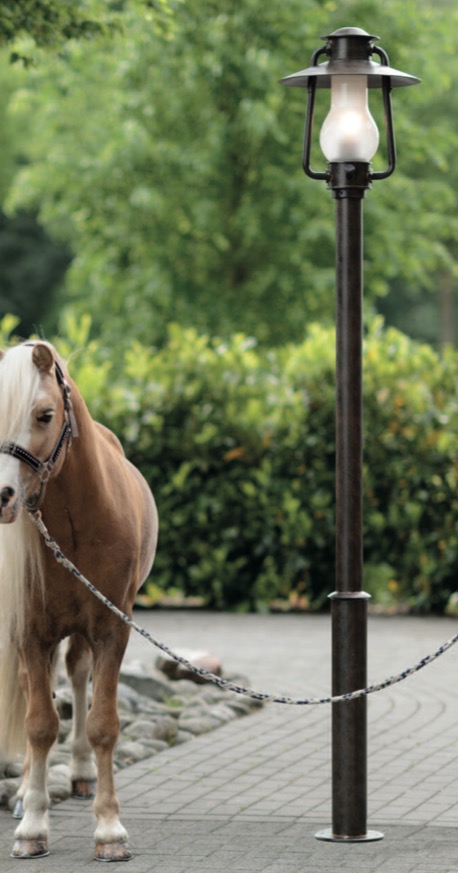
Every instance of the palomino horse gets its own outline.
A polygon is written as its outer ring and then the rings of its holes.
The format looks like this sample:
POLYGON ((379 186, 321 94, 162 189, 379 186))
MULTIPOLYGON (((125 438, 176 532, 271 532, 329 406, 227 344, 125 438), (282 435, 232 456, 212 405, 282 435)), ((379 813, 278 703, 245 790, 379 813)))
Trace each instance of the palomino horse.
POLYGON ((125 457, 116 436, 94 421, 53 347, 45 342, 19 344, 0 354, 0 740, 0 757, 7 761, 15 753, 21 736, 26 742, 24 777, 19 793, 19 805, 23 804, 23 816, 16 830, 13 856, 22 859, 48 854, 48 797, 46 779, 48 753, 58 736, 59 719, 53 702, 52 679, 59 642, 69 636, 66 663, 74 694, 71 776, 75 794, 90 797, 97 778, 93 808, 97 819, 95 859, 100 860, 127 860, 131 857, 126 832, 119 819, 119 806, 113 778, 113 751, 118 736, 117 685, 120 668, 130 629, 57 563, 44 545, 29 513, 40 509, 45 523, 71 561, 124 613, 131 613, 136 592, 149 573, 155 553, 158 524, 154 500, 144 479, 125 457), (91 673, 93 684, 92 706, 87 716, 87 684, 91 673))

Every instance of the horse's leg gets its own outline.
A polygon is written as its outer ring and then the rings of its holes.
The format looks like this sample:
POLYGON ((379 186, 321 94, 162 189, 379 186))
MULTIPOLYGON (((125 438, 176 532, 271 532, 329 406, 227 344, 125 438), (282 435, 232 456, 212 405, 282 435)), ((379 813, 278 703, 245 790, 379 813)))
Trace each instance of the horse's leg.
MULTIPOLYGON (((25 754, 24 757, 21 783, 15 797, 15 802, 12 814, 12 817, 16 819, 22 819, 24 815, 24 797, 28 786, 31 760, 31 750, 30 743, 27 741, 25 754)), ((18 680, 26 701, 28 698, 28 676, 26 667, 21 656, 19 656, 18 680)), ((58 650, 56 650, 54 659, 52 659, 52 676, 54 679, 54 674, 57 661, 58 650)))
POLYGON ((12 817, 16 819, 22 819, 24 815, 24 797, 27 789, 29 777, 31 756, 31 751, 28 742, 24 758, 22 777, 20 786, 15 796, 15 800, 12 817))
POLYGON ((87 714, 87 687, 92 667, 92 655, 88 644, 84 638, 78 635, 71 635, 66 655, 66 663, 68 675, 72 685, 73 693, 73 725, 71 741, 72 756, 71 769, 72 791, 74 797, 87 798, 94 796, 96 780, 96 769, 93 751, 88 739, 86 726, 87 714))
POLYGON ((15 832, 15 840, 12 855, 18 858, 31 858, 47 855, 49 830, 48 813, 49 799, 46 782, 48 752, 58 736, 59 719, 53 703, 51 682, 53 658, 48 652, 43 652, 38 645, 27 649, 23 662, 26 666, 28 681, 26 727, 29 752, 29 767, 24 798, 24 815, 15 832))
MULTIPOLYGON (((27 788, 30 768, 31 754, 29 743, 27 742, 23 765, 23 769, 21 783, 16 795, 12 816, 16 819, 22 819, 24 815, 24 796, 27 788)), ((18 674, 18 680, 26 701, 28 696, 28 682, 27 671, 21 657, 19 655, 18 674)))
POLYGON ((97 764, 97 793, 92 807, 97 818, 97 826, 94 834, 95 844, 95 859, 103 861, 127 861, 132 857, 128 844, 128 836, 119 819, 120 808, 114 784, 113 761, 114 748, 119 734, 119 719, 117 709, 117 688, 120 666, 128 638, 128 629, 119 622, 116 628, 95 646, 94 657, 92 705, 87 719, 88 737, 95 751, 97 764))

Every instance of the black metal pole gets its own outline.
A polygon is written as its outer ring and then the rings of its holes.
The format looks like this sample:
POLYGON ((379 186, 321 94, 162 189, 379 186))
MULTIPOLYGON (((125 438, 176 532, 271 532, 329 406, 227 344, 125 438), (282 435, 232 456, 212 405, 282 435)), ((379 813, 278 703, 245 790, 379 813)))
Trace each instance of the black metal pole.
POLYGON ((359 592, 362 588, 363 558, 362 553, 362 467, 363 457, 362 434, 362 292, 362 199, 365 191, 356 189, 356 197, 336 198, 336 548, 336 592, 359 592))
MULTIPOLYGON (((362 590, 363 557, 362 552, 362 315, 362 199, 365 191, 356 190, 357 196, 336 199, 336 286, 337 302, 336 377, 336 591, 332 596, 332 694, 337 695, 366 686, 367 631, 366 600, 362 590)), ((334 706, 332 716, 333 778, 333 831, 337 836, 362 835, 366 833, 367 804, 366 799, 366 765, 367 749, 366 726, 366 698, 362 697, 347 704, 334 706)))
MULTIPOLYGON (((336 373, 336 590, 332 595, 332 694, 338 695, 365 687, 367 683, 367 600, 369 596, 362 590, 363 578, 363 423, 362 378, 363 222, 362 200, 370 183, 370 166, 366 164, 337 164, 330 166, 330 187, 336 200, 336 294, 337 298, 336 373)), ((367 699, 363 696, 353 701, 334 704, 332 715, 332 829, 317 833, 318 838, 328 840, 363 841, 383 838, 379 832, 367 831, 367 699)))

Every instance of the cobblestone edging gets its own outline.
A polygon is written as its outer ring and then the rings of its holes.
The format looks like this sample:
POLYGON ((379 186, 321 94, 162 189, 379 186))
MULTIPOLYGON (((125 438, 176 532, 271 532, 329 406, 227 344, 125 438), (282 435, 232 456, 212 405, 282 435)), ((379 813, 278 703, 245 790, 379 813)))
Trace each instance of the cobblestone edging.
MULTIPOLYGON (((188 742, 195 736, 209 732, 239 717, 247 715, 259 707, 259 702, 241 698, 234 694, 207 684, 198 685, 187 679, 172 681, 157 670, 150 670, 140 663, 122 669, 118 695, 118 706, 121 723, 121 732, 115 754, 115 771, 152 756, 172 746, 188 742)), ((59 671, 59 679, 56 691, 56 704, 60 717, 60 730, 58 742, 50 754, 48 786, 52 804, 68 799, 71 793, 69 769, 72 704, 71 692, 63 671, 59 671)), ((0 806, 13 808, 14 796, 20 783, 21 763, 15 762, 4 765, 0 774, 0 806)), ((245 681, 244 677, 231 677, 235 681, 245 681)))

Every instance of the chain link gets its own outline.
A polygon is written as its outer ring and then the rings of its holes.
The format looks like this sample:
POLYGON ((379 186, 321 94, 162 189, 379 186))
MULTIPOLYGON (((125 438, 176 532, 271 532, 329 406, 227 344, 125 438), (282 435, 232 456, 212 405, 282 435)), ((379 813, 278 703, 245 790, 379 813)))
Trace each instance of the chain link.
POLYGON ((184 666, 194 674, 222 688, 246 696, 256 701, 299 706, 336 703, 353 700, 385 689, 401 682, 433 662, 458 642, 458 633, 445 642, 434 652, 424 657, 414 665, 395 675, 361 689, 339 695, 332 696, 297 699, 286 696, 279 696, 265 692, 259 692, 218 676, 202 668, 196 666, 184 657, 174 652, 163 642, 159 640, 119 609, 107 598, 87 579, 83 575, 63 553, 56 541, 50 535, 42 519, 40 511, 29 513, 42 536, 47 547, 53 551, 56 561, 62 565, 85 585, 91 593, 126 624, 175 661, 184 666))

